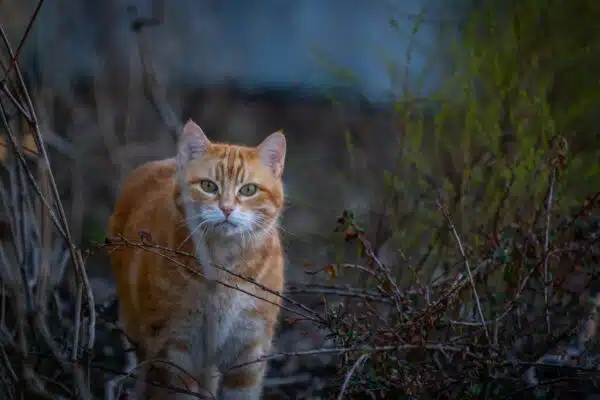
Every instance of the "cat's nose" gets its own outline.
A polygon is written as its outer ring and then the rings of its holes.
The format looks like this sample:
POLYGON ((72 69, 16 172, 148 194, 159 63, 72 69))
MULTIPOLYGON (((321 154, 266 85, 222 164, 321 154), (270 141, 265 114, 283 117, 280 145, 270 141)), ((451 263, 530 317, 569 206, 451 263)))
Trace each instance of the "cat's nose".
POLYGON ((226 217, 227 217, 231 214, 233 210, 233 206, 227 205, 221 205, 219 206, 221 210, 225 216, 226 217))

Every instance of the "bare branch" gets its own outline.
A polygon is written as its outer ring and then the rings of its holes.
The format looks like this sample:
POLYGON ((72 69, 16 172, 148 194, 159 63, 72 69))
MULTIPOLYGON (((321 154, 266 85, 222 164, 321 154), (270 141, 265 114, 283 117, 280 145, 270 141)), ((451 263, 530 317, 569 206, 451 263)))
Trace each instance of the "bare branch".
POLYGON ((477 290, 473 276, 466 253, 457 231, 447 211, 438 199, 436 202, 438 208, 442 213, 451 229, 458 246, 461 254, 463 258, 468 277, 471 284, 472 289, 474 298, 485 334, 488 340, 491 341, 491 339, 487 328, 487 324, 482 310, 481 303, 477 290))
MULTIPOLYGON (((551 173, 549 186, 546 207, 546 220, 545 224, 544 247, 544 252, 548 252, 549 248, 550 226, 550 222, 553 203, 553 196, 556 177, 556 168, 553 168, 551 173)), ((551 334, 551 324, 549 306, 548 302, 549 298, 548 293, 549 278, 548 263, 548 257, 546 257, 544 263, 544 297, 546 308, 545 312, 546 316, 546 322, 547 332, 551 334)))
MULTIPOLYGON (((233 285, 214 278, 215 283, 229 288, 234 289, 258 299, 272 304, 317 323, 322 323, 322 319, 319 314, 306 306, 275 291, 261 284, 255 280, 247 277, 223 267, 211 263, 213 268, 220 270, 245 281, 260 289, 295 305, 308 313, 292 309, 278 304, 242 288, 237 285, 233 285)), ((167 247, 155 244, 136 242, 132 241, 120 236, 117 241, 110 239, 107 244, 101 245, 101 247, 109 247, 130 246, 139 248, 165 258, 179 267, 184 268, 190 272, 207 280, 207 274, 199 271, 190 267, 176 258, 176 256, 195 259, 195 256, 178 250, 171 249, 167 247)))
POLYGON ((347 373, 345 377, 344 382, 342 386, 339 394, 337 398, 338 400, 342 400, 343 396, 346 391, 351 378, 355 370, 360 367, 361 364, 366 360, 369 355, 370 354, 365 353, 360 356, 352 366, 347 373))

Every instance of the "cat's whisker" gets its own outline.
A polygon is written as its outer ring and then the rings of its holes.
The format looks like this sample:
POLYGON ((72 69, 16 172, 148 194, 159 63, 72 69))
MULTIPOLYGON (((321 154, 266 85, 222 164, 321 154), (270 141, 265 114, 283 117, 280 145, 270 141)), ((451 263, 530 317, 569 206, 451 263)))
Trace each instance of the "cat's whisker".
POLYGON ((248 231, 249 235, 252 246, 255 251, 258 247, 257 239, 254 231, 250 230, 248 231))
POLYGON ((199 233, 198 230, 203 228, 208 222, 206 219, 205 221, 203 221, 191 230, 190 232, 181 243, 179 246, 178 250, 180 250, 183 245, 196 233, 200 234, 196 237, 199 239, 204 237, 202 230, 199 233))
POLYGON ((261 230, 267 229, 267 227, 270 227, 269 233, 271 233, 275 230, 278 230, 284 234, 295 237, 295 238, 299 238, 298 235, 283 227, 279 221, 277 221, 273 224, 264 217, 259 215, 255 221, 257 228, 261 230))
POLYGON ((277 229, 281 230, 282 231, 291 235, 295 235, 288 231, 283 228, 280 224, 276 222, 270 221, 266 218, 262 216, 258 216, 255 220, 254 223, 258 229, 256 230, 261 230, 266 232, 267 233, 272 233, 277 229))
POLYGON ((249 248, 253 251, 256 247, 255 241, 253 235, 253 231, 252 226, 244 226, 240 231, 240 235, 242 239, 242 246, 245 248, 249 248))
POLYGON ((247 234, 249 246, 250 246, 252 250, 255 250, 257 248, 255 239, 252 231, 248 230, 246 232, 247 234))
POLYGON ((239 231, 242 243, 242 248, 246 248, 246 235, 245 237, 246 232, 245 229, 243 229, 239 231))
POLYGON ((200 213, 188 218, 185 217, 178 223, 178 227, 184 226, 185 225, 192 224, 198 221, 203 219, 203 215, 200 213))
POLYGON ((275 224, 276 226, 274 227, 283 233, 290 236, 297 237, 295 238, 299 237, 298 235, 290 231, 286 228, 285 228, 280 224, 275 224))
POLYGON ((264 218, 258 218, 253 221, 253 223, 248 229, 251 235, 251 239, 254 246, 258 248, 258 237, 266 237, 276 232, 277 228, 277 224, 268 221, 264 218))

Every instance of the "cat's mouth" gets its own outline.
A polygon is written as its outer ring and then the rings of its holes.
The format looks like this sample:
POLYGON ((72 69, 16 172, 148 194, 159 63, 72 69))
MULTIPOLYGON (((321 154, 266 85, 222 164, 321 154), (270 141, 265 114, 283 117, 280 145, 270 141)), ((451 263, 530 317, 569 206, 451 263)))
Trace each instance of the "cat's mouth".
POLYGON ((221 230, 226 230, 236 228, 237 226, 236 224, 229 220, 224 220, 219 222, 214 225, 214 228, 221 230))
POLYGON ((214 226, 226 225, 235 226, 235 224, 230 220, 226 219, 224 220, 219 222, 214 226))
POLYGON ((238 230, 238 225, 229 220, 223 220, 213 225, 213 231, 218 234, 227 236, 235 234, 238 230))

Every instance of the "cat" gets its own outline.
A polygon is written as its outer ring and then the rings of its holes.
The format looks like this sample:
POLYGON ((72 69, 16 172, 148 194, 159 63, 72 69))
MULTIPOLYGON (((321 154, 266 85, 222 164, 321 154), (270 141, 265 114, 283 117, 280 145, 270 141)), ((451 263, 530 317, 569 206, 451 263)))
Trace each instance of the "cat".
POLYGON ((139 367, 145 371, 145 380, 136 388, 139 398, 178 399, 199 398, 183 391, 229 400, 261 398, 266 361, 253 362, 270 352, 275 328, 280 312, 280 294, 284 285, 284 255, 277 225, 284 205, 283 175, 287 142, 281 131, 270 134, 257 147, 211 142, 197 124, 190 119, 183 127, 175 157, 147 163, 134 170, 127 179, 110 220, 108 230, 110 237, 123 237, 130 245, 114 247, 110 255, 120 303, 120 318, 127 336, 135 345, 139 367), (192 254, 203 250, 214 267, 199 264, 191 257, 133 246, 132 242, 140 243, 141 232, 155 244, 192 254), (239 275, 253 279, 258 285, 243 279, 239 275), (216 286, 210 285, 209 279, 217 279, 216 286), (165 387, 183 389, 177 392, 165 387), (166 360, 162 364, 152 360, 166 360))

